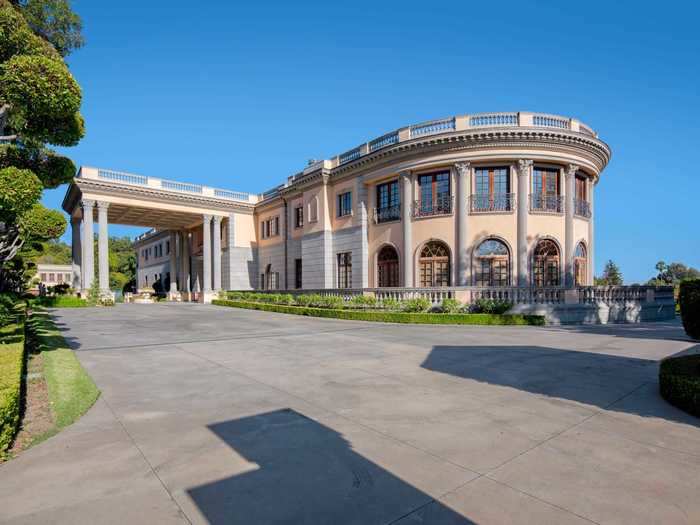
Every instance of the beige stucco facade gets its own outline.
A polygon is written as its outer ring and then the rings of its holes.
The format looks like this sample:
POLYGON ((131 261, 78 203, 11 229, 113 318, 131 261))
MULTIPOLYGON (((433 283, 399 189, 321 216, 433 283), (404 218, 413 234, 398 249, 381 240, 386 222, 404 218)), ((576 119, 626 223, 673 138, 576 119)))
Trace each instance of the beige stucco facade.
MULTIPOLYGON (((174 233, 178 255, 172 260, 180 268, 185 244, 188 248, 190 279, 196 262, 191 257, 202 257, 201 289, 208 292, 223 288, 374 288, 382 286, 568 286, 592 284, 594 247, 593 229, 595 188, 610 157, 610 150, 595 132, 575 119, 523 112, 463 115, 402 128, 329 159, 314 162, 279 186, 258 196, 84 167, 65 198, 64 207, 78 223, 102 204, 104 221, 147 226, 174 233), (540 242, 546 240, 546 256, 540 242)), ((186 288, 181 270, 175 287, 186 288)))

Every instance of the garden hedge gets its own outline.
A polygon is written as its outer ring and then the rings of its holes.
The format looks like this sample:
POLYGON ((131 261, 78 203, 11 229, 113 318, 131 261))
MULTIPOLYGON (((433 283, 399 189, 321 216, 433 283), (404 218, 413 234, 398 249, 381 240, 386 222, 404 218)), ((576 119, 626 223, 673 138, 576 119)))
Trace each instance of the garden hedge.
POLYGON ((216 305, 273 312, 327 318, 395 323, 434 324, 489 325, 530 325, 541 326, 545 324, 544 317, 535 315, 507 315, 483 314, 414 313, 387 311, 357 310, 349 309, 329 309, 240 301, 218 299, 211 302, 216 305))
POLYGON ((693 415, 700 417, 700 355, 689 355, 680 357, 668 358, 661 362, 659 375, 660 391, 663 398, 673 405, 693 415))
POLYGON ((2 457, 12 442, 19 422, 22 378, 24 363, 24 330, 22 321, 4 326, 0 331, 0 457, 2 457))
POLYGON ((683 280, 680 284, 678 303, 680 307, 681 316, 684 328, 687 334, 694 339, 700 339, 700 279, 683 280))

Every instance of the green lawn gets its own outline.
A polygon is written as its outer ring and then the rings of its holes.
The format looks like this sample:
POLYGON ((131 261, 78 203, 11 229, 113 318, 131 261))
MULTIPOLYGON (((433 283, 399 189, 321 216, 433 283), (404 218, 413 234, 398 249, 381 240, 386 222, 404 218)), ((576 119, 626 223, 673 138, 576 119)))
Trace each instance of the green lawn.
POLYGON ((65 340, 46 313, 41 310, 34 310, 29 320, 31 330, 38 348, 42 353, 44 368, 44 374, 48 389, 51 408, 57 430, 69 425, 75 421, 91 407, 99 396, 99 391, 92 380, 82 367, 73 352, 67 345, 65 340))

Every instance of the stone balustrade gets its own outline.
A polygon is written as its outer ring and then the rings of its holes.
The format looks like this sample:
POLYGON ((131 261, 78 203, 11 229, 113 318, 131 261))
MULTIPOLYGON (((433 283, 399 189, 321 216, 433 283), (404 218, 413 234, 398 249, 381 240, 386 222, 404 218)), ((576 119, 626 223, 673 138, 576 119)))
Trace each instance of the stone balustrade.
POLYGON ((99 180, 120 184, 158 189, 174 192, 213 198, 255 204, 258 200, 258 196, 244 192, 240 192, 223 189, 214 188, 202 185, 168 180, 99 168, 82 167, 77 175, 77 178, 99 180))

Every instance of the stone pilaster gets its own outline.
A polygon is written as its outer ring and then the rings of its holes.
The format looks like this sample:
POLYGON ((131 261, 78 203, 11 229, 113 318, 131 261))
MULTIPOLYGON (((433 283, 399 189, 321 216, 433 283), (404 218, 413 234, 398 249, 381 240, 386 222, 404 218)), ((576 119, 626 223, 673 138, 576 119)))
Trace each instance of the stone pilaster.
MULTIPOLYGON (((369 267, 370 261, 369 252, 368 229, 368 189, 361 177, 356 180, 356 216, 360 234, 359 251, 360 252, 357 256, 359 267, 357 274, 359 277, 359 281, 353 276, 353 287, 360 287, 365 288, 369 287, 369 267)), ((355 256, 353 256, 353 271, 355 271, 355 256)))
POLYGON ((186 293, 191 293, 191 281, 190 258, 191 254, 190 245, 190 237, 189 232, 185 230, 182 233, 182 240, 181 261, 183 278, 182 280, 181 289, 186 293))
POLYGON ((95 201, 91 200, 83 199, 81 203, 83 213, 82 248, 82 283, 83 293, 86 294, 92 285, 94 274, 94 240, 93 217, 95 201))
POLYGON ((213 216, 213 287, 214 291, 220 291, 222 282, 221 275, 222 249, 221 248, 221 228, 222 216, 213 216))
POLYGON ((235 261, 234 252, 235 254, 235 214, 231 213, 228 217, 228 223, 226 231, 227 233, 227 244, 228 248, 227 252, 228 262, 228 289, 234 289, 235 261))
POLYGON ((76 290, 80 290, 81 286, 82 245, 81 240, 81 218, 73 216, 71 218, 71 232, 72 272, 72 276, 71 287, 76 290))
POLYGON ((401 213, 403 237, 402 270, 404 287, 414 287, 413 270, 412 229, 411 213, 413 202, 413 178, 411 172, 402 172, 400 175, 401 189, 401 213))
POLYGON ((459 286, 465 286, 469 284, 468 230, 468 216, 469 194, 471 171, 469 162, 455 163, 456 185, 456 228, 457 234, 456 241, 456 284, 459 286))
POLYGON ((528 201, 530 190, 530 176, 533 160, 521 159, 517 165, 517 268, 517 282, 518 286, 528 286, 528 255, 527 236, 529 205, 528 201))
POLYGON ((569 164, 565 172, 565 225, 564 272, 565 270, 564 282, 565 286, 569 288, 573 287, 575 283, 574 274, 574 223, 575 175, 580 166, 573 164, 569 164))
POLYGON ((212 254, 211 229, 212 215, 203 215, 203 253, 202 292, 205 293, 211 292, 212 288, 212 280, 211 276, 212 268, 212 254))

